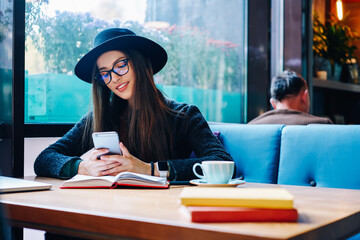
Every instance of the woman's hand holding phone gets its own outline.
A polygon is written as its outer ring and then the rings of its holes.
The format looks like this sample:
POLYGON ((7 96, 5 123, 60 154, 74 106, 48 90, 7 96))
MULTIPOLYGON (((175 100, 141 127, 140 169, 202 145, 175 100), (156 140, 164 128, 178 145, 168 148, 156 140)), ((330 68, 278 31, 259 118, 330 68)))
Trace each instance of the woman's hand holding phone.
POLYGON ((126 171, 131 172, 144 174, 151 175, 151 165, 148 163, 146 163, 137 158, 130 154, 130 153, 127 148, 126 148, 122 142, 120 142, 120 148, 123 154, 124 155, 102 155, 99 159, 104 160, 111 162, 117 162, 119 165, 111 169, 104 171, 105 175, 113 175, 114 173, 118 173, 126 171))
POLYGON ((116 132, 94 132, 93 135, 93 140, 95 148, 90 154, 87 158, 86 158, 80 163, 78 173, 80 174, 96 176, 113 175, 117 175, 118 173, 126 171, 151 175, 151 165, 142 161, 129 153, 128 149, 122 144, 124 143, 119 143, 118 136, 116 132))
MULTIPOLYGON (((122 164, 116 161, 111 161, 99 159, 98 158, 99 155, 103 155, 108 153, 110 151, 107 149, 95 149, 93 150, 92 150, 89 156, 85 158, 80 162, 78 170, 78 174, 89 175, 94 176, 98 176, 111 175, 107 172, 113 170, 112 172, 117 172, 112 169, 120 166, 122 164)), ((110 174, 115 176, 118 172, 115 174, 110 174)))
POLYGON ((115 175, 120 173, 113 169, 121 165, 121 163, 114 161, 105 160, 99 158, 103 155, 109 154, 112 155, 118 155, 122 154, 119 145, 119 141, 118 134, 114 131, 109 132, 94 132, 92 135, 93 140, 95 149, 91 151, 90 155, 81 162, 79 166, 78 173, 81 174, 96 176, 111 175, 115 175))
POLYGON ((120 150, 119 143, 119 138, 117 132, 113 131, 108 131, 110 132, 94 132, 92 135, 94 145, 95 149, 100 149, 105 148, 109 150, 107 154, 111 155, 115 155, 117 154, 122 155, 121 148, 120 150))
POLYGON ((130 154, 127 148, 121 143, 119 145, 119 139, 117 133, 113 131, 114 132, 97 132, 93 133, 93 140, 95 148, 99 149, 104 148, 109 148, 109 153, 99 155, 101 160, 105 160, 111 162, 116 162, 120 164, 115 167, 103 171, 104 175, 115 175, 121 172, 127 171, 132 172, 146 174, 151 175, 151 166, 130 154))

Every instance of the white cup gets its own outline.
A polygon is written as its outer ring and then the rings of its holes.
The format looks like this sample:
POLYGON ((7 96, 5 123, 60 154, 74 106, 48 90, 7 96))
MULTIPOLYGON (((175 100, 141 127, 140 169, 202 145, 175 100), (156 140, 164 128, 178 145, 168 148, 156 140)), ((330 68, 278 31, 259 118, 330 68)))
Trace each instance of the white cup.
POLYGON ((204 161, 200 164, 201 163, 195 163, 193 166, 193 171, 196 176, 206 181, 207 183, 212 184, 225 184, 229 182, 233 175, 234 171, 234 162, 230 161, 204 161), (202 170, 204 175, 201 175, 196 172, 196 167, 199 166, 202 170))

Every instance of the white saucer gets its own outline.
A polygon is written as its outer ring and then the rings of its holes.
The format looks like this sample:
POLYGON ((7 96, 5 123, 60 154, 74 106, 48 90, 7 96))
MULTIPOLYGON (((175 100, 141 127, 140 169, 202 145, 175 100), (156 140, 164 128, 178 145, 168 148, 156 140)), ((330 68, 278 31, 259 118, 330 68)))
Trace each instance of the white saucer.
POLYGON ((226 184, 210 184, 205 181, 207 180, 199 179, 194 179, 189 181, 191 182, 190 183, 198 186, 205 187, 233 187, 237 186, 241 184, 243 184, 247 181, 236 179, 232 179, 226 184))

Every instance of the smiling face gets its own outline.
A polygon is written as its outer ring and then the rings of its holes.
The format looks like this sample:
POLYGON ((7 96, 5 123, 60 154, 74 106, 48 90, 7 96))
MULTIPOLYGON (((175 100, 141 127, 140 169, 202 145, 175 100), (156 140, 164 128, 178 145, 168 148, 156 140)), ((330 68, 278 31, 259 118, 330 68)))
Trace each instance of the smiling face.
POLYGON ((125 100, 129 100, 134 93, 134 88, 136 79, 135 78, 135 73, 132 66, 131 61, 128 61, 129 69, 127 73, 121 76, 118 75, 111 71, 114 65, 120 60, 127 59, 127 56, 123 52, 114 50, 115 51, 109 51, 102 54, 97 60, 97 66, 100 71, 110 71, 111 77, 111 81, 106 86, 119 97, 125 100))

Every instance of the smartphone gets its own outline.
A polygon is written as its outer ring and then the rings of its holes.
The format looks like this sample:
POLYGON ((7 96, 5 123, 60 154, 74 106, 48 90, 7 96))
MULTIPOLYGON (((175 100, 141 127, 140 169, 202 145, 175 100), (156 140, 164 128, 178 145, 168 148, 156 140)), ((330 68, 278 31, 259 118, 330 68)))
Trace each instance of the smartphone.
POLYGON ((95 149, 105 148, 109 149, 109 152, 104 155, 114 155, 119 154, 117 155, 122 155, 122 152, 119 145, 119 138, 117 132, 113 131, 108 131, 110 132, 94 132, 92 135, 94 145, 95 149))

